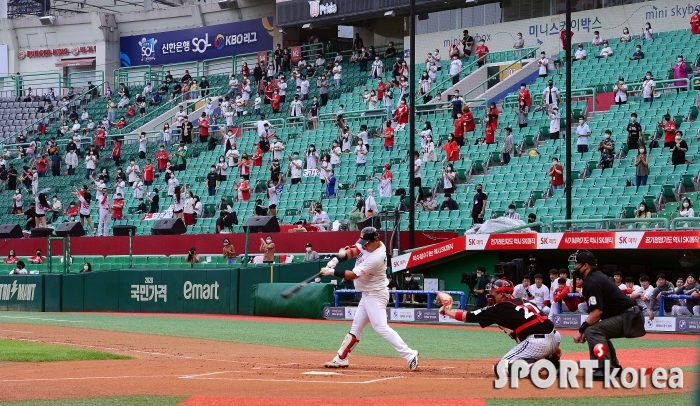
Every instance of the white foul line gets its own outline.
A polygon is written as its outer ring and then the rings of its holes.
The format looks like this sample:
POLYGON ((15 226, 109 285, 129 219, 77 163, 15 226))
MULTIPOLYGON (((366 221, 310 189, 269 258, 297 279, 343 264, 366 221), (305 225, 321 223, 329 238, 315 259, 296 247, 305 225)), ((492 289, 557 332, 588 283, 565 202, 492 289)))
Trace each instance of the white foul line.
POLYGON ((155 378, 174 377, 178 377, 178 375, 164 375, 142 376, 131 376, 128 375, 124 376, 105 376, 83 377, 74 377, 52 378, 41 378, 19 379, 10 379, 0 380, 0 382, 21 382, 44 381, 60 381, 81 380, 104 379, 120 379, 143 378, 155 378))
POLYGON ((184 379, 198 378, 198 377, 214 375, 218 374, 222 374, 232 372, 239 372, 237 371, 220 371, 218 372, 214 372, 201 374, 189 375, 179 376, 179 378, 184 379))
POLYGON ((402 379, 406 377, 402 376, 395 376, 393 377, 381 378, 373 380, 356 382, 340 381, 316 380, 292 379, 275 379, 253 378, 195 378, 193 379, 212 380, 241 381, 252 381, 275 382, 288 382, 311 383, 321 383, 326 384, 330 383, 337 384, 368 384, 383 381, 397 379, 402 379))

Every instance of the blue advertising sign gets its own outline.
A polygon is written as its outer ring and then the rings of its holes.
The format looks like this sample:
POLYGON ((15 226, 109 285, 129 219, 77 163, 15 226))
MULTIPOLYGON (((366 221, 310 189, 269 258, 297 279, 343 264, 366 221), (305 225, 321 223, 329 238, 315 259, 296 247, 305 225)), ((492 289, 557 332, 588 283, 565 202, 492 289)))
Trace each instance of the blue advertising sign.
POLYGON ((273 49, 273 36, 274 30, 272 17, 266 17, 261 19, 197 28, 155 33, 145 35, 127 36, 120 38, 120 50, 121 66, 125 67, 145 65, 160 65, 218 58, 269 50, 273 49))

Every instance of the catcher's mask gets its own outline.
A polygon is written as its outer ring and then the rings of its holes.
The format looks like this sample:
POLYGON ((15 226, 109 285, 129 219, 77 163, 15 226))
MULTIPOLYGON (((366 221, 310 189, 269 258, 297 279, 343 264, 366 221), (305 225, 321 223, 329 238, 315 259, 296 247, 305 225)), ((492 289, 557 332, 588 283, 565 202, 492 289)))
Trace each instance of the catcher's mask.
POLYGON ((493 293, 502 293, 508 295, 512 295, 514 290, 514 286, 512 282, 505 279, 499 279, 494 282, 491 289, 489 294, 487 296, 487 300, 495 302, 495 298, 493 297, 493 293))

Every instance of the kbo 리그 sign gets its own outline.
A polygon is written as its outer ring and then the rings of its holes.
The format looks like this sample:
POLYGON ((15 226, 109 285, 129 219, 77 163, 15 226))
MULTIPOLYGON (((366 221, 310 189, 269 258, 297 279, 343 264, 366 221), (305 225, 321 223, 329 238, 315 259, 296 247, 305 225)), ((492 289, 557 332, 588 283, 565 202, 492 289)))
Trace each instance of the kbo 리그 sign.
POLYGON ((273 21, 272 16, 263 18, 232 23, 205 27, 120 37, 120 58, 122 67, 145 65, 160 65, 218 58, 265 51, 272 49, 273 21))

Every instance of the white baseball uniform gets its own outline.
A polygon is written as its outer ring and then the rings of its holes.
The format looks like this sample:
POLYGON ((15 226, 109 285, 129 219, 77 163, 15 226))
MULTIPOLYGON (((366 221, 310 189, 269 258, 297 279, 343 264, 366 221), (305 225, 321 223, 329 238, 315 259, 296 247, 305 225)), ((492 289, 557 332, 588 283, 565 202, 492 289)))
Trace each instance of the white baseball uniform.
POLYGON ((540 314, 548 315, 550 310, 549 306, 544 306, 544 300, 550 300, 550 293, 549 289, 545 284, 538 288, 536 285, 530 285, 528 289, 530 293, 534 298, 531 302, 535 303, 540 309, 540 314))
POLYGON ((526 288, 524 288, 522 284, 519 284, 514 287, 513 295, 511 295, 515 298, 519 298, 527 300, 529 299, 529 295, 526 288))
MULTIPOLYGON (((350 332, 359 341, 367 324, 371 324, 373 329, 393 346, 408 363, 416 356, 417 352, 408 347, 399 335, 387 323, 386 309, 389 298, 388 283, 386 274, 387 266, 386 248, 383 244, 372 252, 367 251, 358 246, 360 253, 352 272, 359 277, 353 280, 355 289, 362 292, 362 297, 357 308, 350 332)), ((343 361, 348 360, 349 351, 343 361)), ((336 355, 336 361, 340 361, 340 356, 336 355)))

